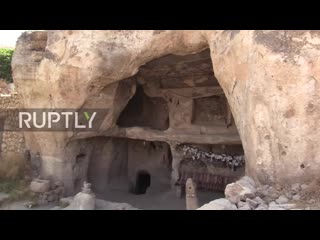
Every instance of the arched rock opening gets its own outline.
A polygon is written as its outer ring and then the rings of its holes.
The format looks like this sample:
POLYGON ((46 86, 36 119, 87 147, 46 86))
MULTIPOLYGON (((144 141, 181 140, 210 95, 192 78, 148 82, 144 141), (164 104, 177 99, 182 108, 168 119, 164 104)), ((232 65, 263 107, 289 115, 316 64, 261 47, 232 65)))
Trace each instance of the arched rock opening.
POLYGON ((163 98, 157 97, 150 97, 146 95, 144 91, 143 86, 139 84, 137 85, 135 94, 130 100, 125 108, 122 112, 118 119, 117 124, 120 127, 132 127, 136 126, 143 127, 148 127, 153 129, 162 130, 166 130, 169 126, 169 120, 168 107, 166 102, 163 98))
POLYGON ((136 92, 122 112, 117 122, 120 129, 125 131, 128 138, 155 141, 165 140, 170 143, 171 149, 174 153, 172 168, 171 181, 172 186, 184 186, 188 176, 194 178, 200 188, 209 191, 223 191, 226 185, 244 175, 244 154, 241 142, 227 99, 214 74, 209 49, 197 53, 184 56, 170 55, 155 59, 141 67, 136 75, 131 78, 137 86, 136 92), (196 159, 200 165, 204 164, 206 168, 199 168, 193 163, 188 163, 194 156, 182 152, 181 147, 175 147, 182 142, 188 145, 193 144, 197 150, 205 154, 217 155, 216 159, 209 161, 201 157, 196 159), (145 103, 151 99, 157 99, 158 105, 154 105, 145 103))

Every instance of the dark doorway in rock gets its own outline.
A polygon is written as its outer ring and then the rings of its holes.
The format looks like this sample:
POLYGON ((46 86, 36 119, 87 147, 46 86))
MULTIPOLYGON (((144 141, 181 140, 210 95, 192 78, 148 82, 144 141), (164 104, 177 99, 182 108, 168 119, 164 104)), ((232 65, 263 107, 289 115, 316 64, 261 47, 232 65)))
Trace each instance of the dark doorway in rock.
POLYGON ((135 95, 130 100, 125 108, 121 113, 116 124, 120 127, 147 127, 153 129, 160 130, 164 130, 168 129, 169 125, 169 116, 168 107, 166 102, 163 98, 159 97, 150 97, 145 93, 142 85, 138 84, 135 95))
POLYGON ((136 178, 135 187, 134 185, 132 193, 137 195, 144 194, 146 193, 148 188, 150 187, 151 183, 151 177, 149 173, 146 171, 142 170, 137 173, 136 178))

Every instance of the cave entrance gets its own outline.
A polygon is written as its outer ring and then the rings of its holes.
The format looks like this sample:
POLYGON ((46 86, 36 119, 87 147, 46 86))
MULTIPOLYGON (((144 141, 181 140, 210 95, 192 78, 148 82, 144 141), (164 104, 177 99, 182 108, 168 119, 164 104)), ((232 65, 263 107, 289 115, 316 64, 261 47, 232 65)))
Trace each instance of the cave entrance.
MULTIPOLYGON (((86 144, 87 148, 81 151, 86 153, 85 157, 89 157, 87 178, 88 182, 92 184, 92 189, 99 198, 114 202, 125 202, 139 208, 146 209, 156 208, 157 204, 161 204, 158 197, 171 191, 172 156, 170 146, 168 143, 160 141, 150 141, 135 139, 111 137, 95 137, 86 140, 86 144)), ((76 160, 76 165, 81 163, 76 160)), ((79 172, 75 167, 75 173, 79 172)))
MULTIPOLYGON (((116 119, 116 127, 110 133, 112 137, 105 138, 94 144, 95 151, 91 156, 88 176, 95 192, 103 194, 107 200, 132 203, 136 207, 144 209, 158 209, 162 207, 168 209, 184 209, 184 202, 182 198, 177 198, 173 190, 175 200, 168 192, 177 185, 184 186, 188 177, 194 179, 200 190, 215 192, 222 192, 226 184, 244 174, 244 165, 236 166, 238 160, 243 162, 244 156, 240 137, 229 107, 227 98, 214 73, 209 48, 199 52, 183 56, 170 54, 151 61, 140 67, 137 74, 120 82, 116 93, 115 104, 119 103, 115 108, 112 119, 116 119), (186 153, 177 149, 171 155, 171 148, 182 144, 194 150, 186 153), (164 205, 160 199, 165 199, 168 204, 164 205), (123 183, 118 184, 121 178, 123 183)), ((209 201, 219 197, 211 195, 209 201)))
POLYGON ((149 97, 145 92, 142 85, 138 84, 136 87, 136 91, 134 95, 130 100, 125 108, 121 113, 116 124, 120 127, 147 127, 153 129, 160 130, 164 130, 168 129, 169 125, 169 118, 168 107, 166 102, 163 98, 159 97, 149 97))
POLYGON ((136 178, 135 186, 132 192, 132 193, 137 195, 141 194, 145 194, 148 188, 150 187, 151 183, 151 178, 150 174, 146 171, 142 170, 137 173, 136 178))

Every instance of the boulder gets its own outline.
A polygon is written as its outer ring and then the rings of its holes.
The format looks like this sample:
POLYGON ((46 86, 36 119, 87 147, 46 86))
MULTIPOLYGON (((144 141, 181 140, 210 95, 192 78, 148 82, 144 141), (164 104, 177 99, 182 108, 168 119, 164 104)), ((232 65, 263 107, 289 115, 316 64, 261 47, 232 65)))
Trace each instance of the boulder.
POLYGON ((237 207, 233 204, 227 199, 223 198, 221 198, 210 202, 210 203, 204 205, 197 209, 198 210, 237 210, 237 207))
POLYGON ((243 176, 245 177, 242 177, 240 181, 244 181, 247 182, 254 187, 256 187, 256 184, 254 180, 248 176, 243 176))
POLYGON ((251 178, 242 178, 234 183, 228 184, 226 187, 225 191, 225 195, 228 200, 233 203, 237 203, 240 201, 244 201, 248 198, 254 198, 255 196, 256 191, 255 186, 253 186, 251 181, 249 179, 251 178))
POLYGON ((281 204, 289 203, 287 202, 289 201, 288 198, 282 195, 282 196, 279 197, 276 201, 276 203, 281 204))
POLYGON ((94 193, 87 193, 81 192, 76 195, 71 203, 68 207, 64 208, 66 210, 94 210, 95 208, 95 204, 96 198, 94 193))
POLYGON ((50 190, 50 182, 51 181, 47 180, 36 179, 32 181, 30 185, 30 190, 33 192, 38 193, 42 193, 46 192, 50 190))

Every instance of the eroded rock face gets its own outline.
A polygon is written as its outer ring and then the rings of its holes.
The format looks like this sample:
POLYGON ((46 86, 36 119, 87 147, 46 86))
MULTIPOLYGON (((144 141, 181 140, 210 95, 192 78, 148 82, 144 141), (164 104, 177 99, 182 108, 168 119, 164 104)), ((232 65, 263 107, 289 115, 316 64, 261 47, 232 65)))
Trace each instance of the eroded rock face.
MULTIPOLYGON (((24 107, 31 108, 79 108, 92 107, 109 109, 101 129, 106 134, 115 133, 116 122, 121 112, 135 92, 135 86, 130 79, 123 85, 124 80, 136 74, 141 66, 152 60, 170 54, 186 55, 201 51, 209 47, 215 75, 227 98, 243 145, 246 158, 246 174, 262 183, 279 183, 307 181, 318 175, 320 154, 318 124, 319 114, 319 79, 320 31, 164 31, 158 34, 154 31, 74 31, 70 30, 26 33, 19 38, 13 60, 13 76, 24 107)), ((40 153, 42 161, 41 169, 43 177, 52 177, 63 182, 67 190, 72 192, 74 187, 74 166, 80 145, 71 141, 76 137, 87 138, 86 135, 75 136, 71 133, 43 132, 25 132, 26 144, 33 154, 40 153)), ((121 134, 135 134, 135 129, 121 134)), ((181 103, 188 107, 190 102, 186 101, 181 103)), ((187 113, 178 118, 189 118, 187 113)), ((165 138, 176 137, 175 133, 165 138)), ((207 137, 204 131, 202 138, 207 137)), ((85 166, 81 171, 87 171, 85 166)))

